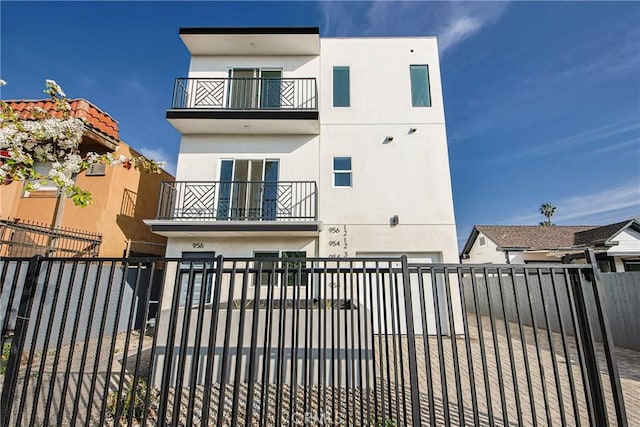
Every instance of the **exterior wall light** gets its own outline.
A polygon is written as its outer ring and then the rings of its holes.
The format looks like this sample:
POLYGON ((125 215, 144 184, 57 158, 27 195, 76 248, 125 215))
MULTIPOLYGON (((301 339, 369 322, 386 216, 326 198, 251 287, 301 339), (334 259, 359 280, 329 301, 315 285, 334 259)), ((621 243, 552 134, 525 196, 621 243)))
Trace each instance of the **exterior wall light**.
POLYGON ((399 223, 399 216, 397 215, 395 215, 390 218, 390 225, 393 226, 397 226, 399 223))

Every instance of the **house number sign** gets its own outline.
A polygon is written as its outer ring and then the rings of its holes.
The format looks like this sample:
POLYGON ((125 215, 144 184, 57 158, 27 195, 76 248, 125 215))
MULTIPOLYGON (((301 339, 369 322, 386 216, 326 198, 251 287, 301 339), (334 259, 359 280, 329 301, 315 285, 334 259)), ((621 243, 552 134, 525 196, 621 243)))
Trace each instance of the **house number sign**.
POLYGON ((333 258, 348 257, 348 250, 349 246, 347 225, 335 225, 328 228, 329 238, 327 242, 328 248, 327 252, 329 258, 333 258))
POLYGON ((196 249, 200 249, 204 248, 204 243, 200 242, 193 242, 192 245, 192 247, 196 249))

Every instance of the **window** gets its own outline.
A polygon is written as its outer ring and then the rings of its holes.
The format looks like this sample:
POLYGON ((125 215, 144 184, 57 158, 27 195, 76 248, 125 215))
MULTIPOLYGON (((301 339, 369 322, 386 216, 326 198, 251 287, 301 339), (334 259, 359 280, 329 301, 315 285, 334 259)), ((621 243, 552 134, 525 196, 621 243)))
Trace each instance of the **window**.
POLYGON ((207 259, 213 259, 215 256, 215 252, 182 252, 183 259, 180 264, 179 278, 180 292, 180 307, 185 307, 188 299, 187 292, 190 286, 192 290, 192 307, 197 307, 199 303, 203 286, 205 287, 205 304, 210 304, 211 302, 213 277, 214 273, 213 262, 205 261, 207 259))
POLYGON ((350 87, 349 68, 348 66, 333 66, 333 107, 350 107, 350 95, 349 91, 350 87))
POLYGON ((479 239, 479 246, 483 247, 486 246, 486 238, 484 236, 480 236, 479 239))
MULTIPOLYGON (((304 270, 306 267, 306 262, 299 260, 295 261, 290 261, 286 262, 287 275, 286 286, 307 286, 308 282, 308 274, 304 270)), ((306 258, 306 251, 282 251, 282 258, 298 258, 296 259, 306 258)))
POLYGON ((352 187, 352 174, 351 157, 333 157, 333 164, 334 187, 352 187))
MULTIPOLYGON (((40 183, 38 188, 36 191, 30 192, 25 191, 23 194, 23 197, 57 197, 58 193, 58 188, 52 180, 46 178, 46 181, 40 183)), ((52 168, 52 162, 35 162, 33 168, 39 175, 44 177, 48 177, 49 172, 52 168)), ((32 183, 38 182, 37 180, 33 180, 32 183)))
POLYGON ((254 258, 262 260, 258 263, 255 263, 254 267, 260 271, 260 275, 256 274, 254 277, 254 287, 258 284, 261 286, 267 286, 275 282, 274 281, 276 263, 274 259, 279 257, 279 251, 267 251, 265 252, 254 252, 254 258))
POLYGON ((105 164, 97 163, 93 163, 86 171, 86 176, 104 176, 106 173, 106 166, 105 164))
POLYGON ((428 65, 411 65, 410 68, 412 107, 430 107, 431 105, 429 81, 428 69, 428 65))
MULTIPOLYGON (((255 275, 253 283, 255 287, 259 282, 260 286, 279 285, 281 282, 277 269, 278 268, 276 259, 283 258, 290 258, 297 259, 306 258, 306 251, 262 251, 260 252, 254 252, 254 257, 261 262, 255 263, 254 268, 259 269, 260 273, 255 275)), ((285 268, 287 273, 286 282, 286 286, 307 286, 308 282, 308 274, 303 270, 306 266, 306 262, 299 260, 294 260, 283 262, 280 268, 280 275, 284 275, 285 268)))
POLYGON ((616 272, 615 263, 614 258, 606 255, 597 255, 596 258, 598 266, 601 272, 616 272))
POLYGON ((628 272, 631 271, 640 271, 640 259, 624 259, 623 261, 624 271, 628 272))

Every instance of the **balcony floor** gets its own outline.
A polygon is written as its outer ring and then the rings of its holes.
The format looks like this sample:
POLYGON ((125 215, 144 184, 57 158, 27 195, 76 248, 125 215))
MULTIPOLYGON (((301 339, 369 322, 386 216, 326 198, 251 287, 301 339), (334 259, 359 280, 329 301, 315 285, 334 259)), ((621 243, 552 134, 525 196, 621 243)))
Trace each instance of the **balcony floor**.
POLYGON ((174 109, 167 110, 166 117, 170 124, 183 134, 202 134, 213 133, 236 134, 310 134, 317 135, 320 131, 318 111, 247 111, 225 110, 191 109, 174 109))
POLYGON ((205 237, 222 236, 226 237, 245 236, 318 236, 322 228, 322 221, 229 221, 188 219, 190 220, 144 220, 145 224, 149 225, 153 233, 168 237, 205 237))

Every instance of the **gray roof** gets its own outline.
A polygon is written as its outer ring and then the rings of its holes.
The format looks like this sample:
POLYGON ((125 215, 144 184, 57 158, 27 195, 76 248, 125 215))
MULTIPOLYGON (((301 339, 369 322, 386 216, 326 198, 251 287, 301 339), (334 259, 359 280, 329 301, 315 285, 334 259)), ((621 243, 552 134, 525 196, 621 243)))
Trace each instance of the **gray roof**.
POLYGON ((640 231, 640 222, 632 219, 623 222, 602 226, 595 225, 585 226, 515 226, 501 225, 497 226, 483 225, 475 225, 462 252, 463 255, 468 254, 480 231, 502 249, 545 250, 601 246, 609 244, 614 237, 628 226, 640 231))
POLYGON ((638 221, 634 220, 629 220, 617 223, 593 228, 591 229, 576 233, 575 240, 575 245, 588 245, 593 246, 601 244, 605 244, 624 229, 630 226, 637 229, 639 225, 638 221))

